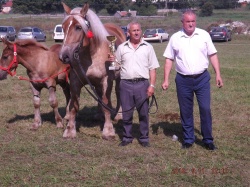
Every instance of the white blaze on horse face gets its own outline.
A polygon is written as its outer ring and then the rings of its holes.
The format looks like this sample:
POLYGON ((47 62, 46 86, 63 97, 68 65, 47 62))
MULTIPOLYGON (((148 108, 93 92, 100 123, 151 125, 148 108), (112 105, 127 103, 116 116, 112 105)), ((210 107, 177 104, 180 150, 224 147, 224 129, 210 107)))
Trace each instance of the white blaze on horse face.
POLYGON ((63 44, 62 48, 63 46, 64 48, 65 41, 66 43, 68 33, 71 26, 73 22, 72 20, 71 20, 68 26, 65 38, 63 44))

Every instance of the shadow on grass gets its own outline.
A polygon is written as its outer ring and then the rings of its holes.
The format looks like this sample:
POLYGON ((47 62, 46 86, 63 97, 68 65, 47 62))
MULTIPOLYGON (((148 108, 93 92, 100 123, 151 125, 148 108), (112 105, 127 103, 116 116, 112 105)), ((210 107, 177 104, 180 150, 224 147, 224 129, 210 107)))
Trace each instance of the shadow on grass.
MULTIPOLYGON (((162 115, 157 115, 160 120, 165 122, 160 122, 156 124, 152 124, 150 127, 153 134, 157 135, 159 130, 162 129, 165 136, 172 138, 173 134, 174 135, 178 136, 178 141, 182 143, 183 135, 181 122, 176 122, 179 118, 178 114, 169 113, 162 115)), ((94 127, 99 126, 101 131, 102 131, 104 123, 104 119, 103 114, 99 111, 97 106, 92 107, 83 107, 78 113, 76 117, 76 128, 79 133, 80 127, 85 127, 90 128, 94 127)), ((33 119, 35 114, 25 115, 24 116, 16 114, 15 117, 8 120, 8 123, 14 123, 18 121, 25 120, 33 119)), ((41 116, 43 122, 47 122, 51 123, 55 125, 54 112, 52 111, 48 113, 42 113, 41 116)), ((118 135, 120 140, 122 140, 123 133, 122 120, 114 122, 114 126, 115 132, 118 135)), ((135 139, 139 140, 140 134, 139 123, 133 123, 132 130, 132 134, 135 139)), ((202 140, 196 137, 195 143, 201 146, 203 146, 202 140)), ((63 116, 65 116, 65 108, 59 108, 59 113, 63 116)), ((200 131, 195 128, 195 133, 201 135, 200 131)))
MULTIPOLYGON (((97 107, 85 107, 80 110, 79 111, 76 117, 77 127, 79 128, 80 126, 89 127, 93 127, 102 124, 104 120, 103 115, 99 115, 97 107)), ((25 115, 21 115, 17 114, 13 117, 11 118, 6 122, 11 123, 13 123, 24 120, 29 120, 34 118, 34 114, 25 115)), ((41 117, 43 122, 48 122, 53 124, 56 125, 55 122, 55 118, 54 113, 52 110, 51 112, 45 113, 41 113, 41 117)), ((60 113, 63 118, 66 114, 65 107, 62 107, 60 108, 59 109, 59 113, 60 113)))
MULTIPOLYGON (((183 124, 174 122, 168 121, 166 122, 162 122, 155 124, 151 125, 152 130, 153 134, 158 134, 159 129, 162 129, 165 136, 172 138, 174 134, 175 135, 178 137, 178 141, 181 143, 183 143, 183 136, 182 125, 183 124)), ((195 144, 196 144, 203 147, 204 145, 204 144, 201 139, 196 136, 195 137, 195 144)), ((194 130, 196 135, 197 133, 200 137, 201 134, 199 130, 195 128, 194 130)))
MULTIPOLYGON (((174 134, 175 135, 178 137, 178 141, 181 143, 183 143, 183 134, 182 125, 180 122, 180 118, 179 114, 175 113, 168 113, 164 114, 160 114, 157 116, 161 121, 165 121, 164 122, 160 122, 156 124, 151 125, 152 130, 153 134, 158 134, 159 129, 162 129, 165 136, 172 138, 174 134)), ((197 145, 204 146, 202 139, 201 139, 196 136, 195 137, 195 142, 197 145)), ((194 133, 199 135, 200 137, 201 135, 201 131, 195 128, 194 131, 194 133)))

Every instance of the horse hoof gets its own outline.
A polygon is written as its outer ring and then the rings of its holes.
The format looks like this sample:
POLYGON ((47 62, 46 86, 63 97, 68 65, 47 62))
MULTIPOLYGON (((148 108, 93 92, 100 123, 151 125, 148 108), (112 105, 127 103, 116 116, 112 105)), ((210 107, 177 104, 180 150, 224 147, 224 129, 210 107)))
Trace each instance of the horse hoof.
POLYGON ((30 130, 35 131, 39 128, 39 125, 33 124, 31 125, 30 126, 30 130))
POLYGON ((115 136, 108 136, 102 135, 102 139, 109 141, 111 141, 115 140, 115 136))
POLYGON ((74 133, 70 132, 66 129, 64 133, 63 134, 63 138, 70 139, 74 139, 76 137, 76 133, 74 133))

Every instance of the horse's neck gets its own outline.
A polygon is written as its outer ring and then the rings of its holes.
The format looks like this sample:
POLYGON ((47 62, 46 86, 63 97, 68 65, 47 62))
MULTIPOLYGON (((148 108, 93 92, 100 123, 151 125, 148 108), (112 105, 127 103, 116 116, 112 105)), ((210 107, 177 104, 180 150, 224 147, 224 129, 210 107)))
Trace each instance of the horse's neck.
MULTIPOLYGON (((92 60, 94 64, 98 58, 99 59, 98 61, 103 61, 104 63, 104 58, 106 61, 108 54, 109 52, 110 54, 109 48, 107 43, 104 42, 102 43, 101 44, 97 46, 96 44, 92 43, 91 42, 90 49, 90 53, 88 53, 92 56, 91 57, 92 60), (103 60, 100 60, 101 59, 103 60)), ((98 63, 100 62, 96 62, 98 63)))
POLYGON ((33 62, 37 60, 32 59, 34 58, 33 56, 37 57, 35 56, 37 55, 32 55, 33 52, 29 47, 25 48, 27 47, 20 47, 20 45, 17 49, 17 59, 18 63, 25 67, 28 71, 33 71, 35 68, 36 64, 32 63, 29 62, 33 62))
POLYGON ((80 55, 81 62, 82 66, 85 66, 83 67, 87 68, 92 65, 92 58, 90 52, 90 46, 85 46, 81 48, 80 52, 79 56, 80 55))

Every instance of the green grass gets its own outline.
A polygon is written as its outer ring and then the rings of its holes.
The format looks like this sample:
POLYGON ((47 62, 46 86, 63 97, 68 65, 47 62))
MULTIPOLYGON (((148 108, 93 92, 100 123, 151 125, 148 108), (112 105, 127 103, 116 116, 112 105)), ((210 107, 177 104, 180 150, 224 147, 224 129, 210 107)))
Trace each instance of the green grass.
MULTIPOLYGON (((135 139, 132 144, 126 147, 118 147, 122 133, 121 122, 114 122, 117 138, 113 141, 106 141, 101 139, 100 125, 104 122, 93 117, 96 112, 96 101, 82 88, 79 114, 77 118, 77 123, 80 127, 76 139, 68 140, 62 138, 63 130, 56 128, 53 112, 48 103, 48 95, 47 90, 42 90, 42 104, 41 108, 43 124, 37 131, 30 131, 29 126, 33 121, 33 112, 32 95, 28 83, 9 76, 8 79, 0 82, 0 100, 1 104, 0 117, 0 186, 66 186, 102 186, 123 187, 132 186, 165 186, 215 186, 246 187, 250 185, 249 139, 250 131, 249 127, 250 121, 250 68, 249 63, 250 55, 249 50, 250 46, 249 39, 245 39, 234 37, 230 43, 220 42, 215 43, 221 64, 222 77, 224 81, 224 88, 218 89, 215 84, 215 75, 210 65, 212 95, 213 133, 218 150, 213 152, 204 149, 201 145, 201 138, 197 103, 194 108, 195 118, 195 134, 198 140, 190 150, 181 150, 182 130, 179 118, 179 112, 174 81, 175 71, 171 71, 171 84, 169 90, 164 93, 161 89, 161 84, 163 80, 163 71, 164 59, 162 55, 167 43, 152 43, 161 66, 157 71, 156 97, 159 107, 158 113, 150 116, 150 148, 142 148, 135 139), (179 141, 172 141, 172 134, 179 136, 179 141)), ((61 114, 65 114, 65 99, 59 86, 57 92, 61 114)), ((133 129, 134 135, 138 139, 138 118, 135 112, 133 129)), ((18 75, 25 75, 25 70, 20 65, 17 70, 18 75)), ((53 45, 54 41, 48 40, 45 45, 53 45)), ((48 25, 58 21, 52 21, 48 25)))

